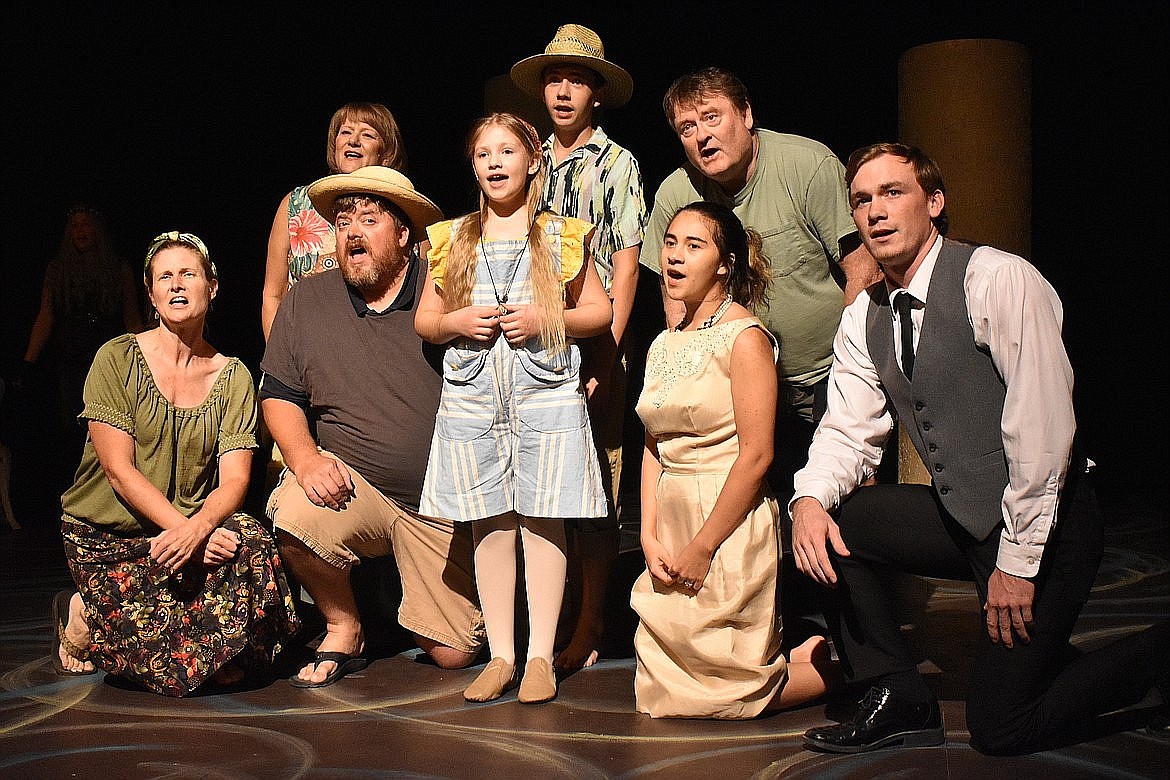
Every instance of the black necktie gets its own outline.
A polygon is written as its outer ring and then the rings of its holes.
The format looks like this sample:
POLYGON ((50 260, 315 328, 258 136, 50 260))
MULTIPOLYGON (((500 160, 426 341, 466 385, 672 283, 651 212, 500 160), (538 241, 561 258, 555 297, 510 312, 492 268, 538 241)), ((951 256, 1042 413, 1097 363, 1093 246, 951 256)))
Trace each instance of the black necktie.
POLYGON ((913 324, 911 312, 915 299, 910 293, 903 291, 896 295, 894 303, 899 318, 901 339, 901 363, 903 372, 908 379, 912 379, 914 361, 913 324))

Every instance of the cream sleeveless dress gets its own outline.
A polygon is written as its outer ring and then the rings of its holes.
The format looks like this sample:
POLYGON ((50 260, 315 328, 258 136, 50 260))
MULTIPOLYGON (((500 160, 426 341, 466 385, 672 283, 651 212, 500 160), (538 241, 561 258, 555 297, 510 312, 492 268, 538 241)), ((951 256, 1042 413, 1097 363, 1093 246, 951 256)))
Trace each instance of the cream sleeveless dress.
MULTIPOLYGON (((636 655, 635 693, 637 709, 654 717, 746 719, 758 715, 787 681, 787 667, 781 651, 781 618, 779 598, 780 550, 778 535, 779 506, 764 486, 752 510, 716 552, 703 587, 697 594, 659 582, 645 570, 632 588, 631 605, 641 619, 634 640, 636 655)), ((764 326, 752 316, 689 332, 664 331, 655 339, 647 355, 645 383, 635 411, 657 441, 662 472, 657 488, 657 531, 659 540, 676 552, 694 537, 713 507, 739 451, 731 394, 730 365, 734 339, 747 328, 764 326)))

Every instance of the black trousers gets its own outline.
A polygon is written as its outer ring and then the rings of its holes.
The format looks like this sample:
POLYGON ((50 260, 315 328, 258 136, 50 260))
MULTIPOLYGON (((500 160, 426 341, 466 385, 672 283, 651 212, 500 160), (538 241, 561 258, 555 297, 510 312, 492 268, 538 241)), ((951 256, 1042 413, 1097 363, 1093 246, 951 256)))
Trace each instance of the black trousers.
MULTIPOLYGON (((1137 635, 1075 658, 1069 651, 1069 638, 1097 573, 1103 550, 1103 521, 1088 475, 1072 474, 1066 487, 1056 525, 1048 540, 1036 584, 1030 642, 1009 648, 989 641, 983 612, 971 616, 980 637, 967 699, 967 723, 972 745, 983 752, 999 754, 1023 753, 1066 741, 1099 714, 1137 703, 1166 673, 1170 642, 1170 621, 1165 621, 1137 635)), ((974 580, 981 604, 986 601, 988 579, 995 568, 1000 536, 996 530, 985 541, 973 538, 945 511, 932 487, 917 485, 879 485, 860 489, 840 508, 839 523, 850 557, 832 557, 839 576, 838 610, 830 615, 830 624, 849 675, 854 680, 880 680, 915 670, 915 664, 896 613, 890 573, 898 571, 939 578, 974 580)))

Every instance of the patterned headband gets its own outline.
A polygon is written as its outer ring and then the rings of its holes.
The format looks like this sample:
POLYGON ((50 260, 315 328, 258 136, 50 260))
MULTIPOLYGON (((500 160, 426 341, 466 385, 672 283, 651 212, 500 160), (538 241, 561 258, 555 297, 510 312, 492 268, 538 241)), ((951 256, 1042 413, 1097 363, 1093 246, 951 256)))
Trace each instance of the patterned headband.
POLYGON ((210 260, 209 252, 204 242, 195 234, 177 231, 171 231, 155 236, 147 250, 144 263, 144 275, 148 270, 151 262, 155 255, 164 247, 178 243, 185 245, 195 250, 207 263, 210 269, 210 276, 213 280, 218 278, 218 273, 214 262, 210 260))

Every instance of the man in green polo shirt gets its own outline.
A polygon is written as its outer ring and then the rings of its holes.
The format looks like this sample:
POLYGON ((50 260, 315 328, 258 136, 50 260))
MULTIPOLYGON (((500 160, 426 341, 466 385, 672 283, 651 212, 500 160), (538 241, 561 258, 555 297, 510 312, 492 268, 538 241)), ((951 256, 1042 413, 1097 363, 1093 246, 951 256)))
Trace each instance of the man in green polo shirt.
MULTIPOLYGON (((755 123, 746 88, 735 75, 713 66, 682 76, 669 87, 663 102, 666 118, 683 146, 688 161, 668 176, 656 193, 639 260, 641 264, 661 274, 661 253, 665 229, 678 208, 701 199, 730 206, 743 223, 759 232, 772 267, 773 283, 766 309, 757 314, 780 342, 781 401, 777 416, 776 452, 769 480, 780 498, 792 493, 792 474, 803 464, 815 425, 823 410, 833 339, 844 305, 879 277, 874 261, 859 243, 846 198, 843 165, 825 145, 807 138, 760 129, 755 123)), ((667 326, 678 324, 683 312, 663 295, 667 326)))

